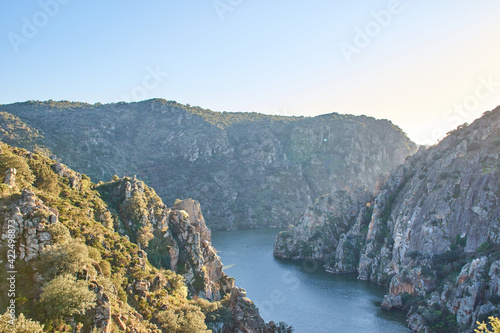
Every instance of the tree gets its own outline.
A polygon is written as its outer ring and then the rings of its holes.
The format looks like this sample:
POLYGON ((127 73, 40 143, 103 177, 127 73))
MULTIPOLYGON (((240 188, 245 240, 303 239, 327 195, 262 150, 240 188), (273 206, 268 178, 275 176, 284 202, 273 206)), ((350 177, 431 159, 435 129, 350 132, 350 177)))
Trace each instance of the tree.
POLYGON ((478 327, 474 330, 477 333, 500 333, 500 320, 496 317, 491 316, 491 317, 487 318, 491 321, 487 324, 483 322, 481 323, 477 322, 478 327), (492 330, 489 330, 489 329, 488 325, 492 327, 492 330))
POLYGON ((52 224, 47 227, 46 230, 47 231, 51 234, 53 243, 58 244, 64 244, 68 243, 71 239, 71 237, 70 233, 68 229, 65 225, 60 222, 59 222, 52 224))
POLYGON ((154 237, 153 233, 151 231, 152 227, 150 223, 148 226, 144 226, 139 229, 137 233, 137 241, 141 246, 143 248, 147 248, 149 244, 149 240, 150 242, 154 237))
POLYGON ((35 159, 29 159, 28 163, 36 178, 36 179, 33 185, 39 189, 58 195, 60 191, 60 186, 59 188, 58 180, 56 175, 53 171, 47 164, 43 163, 43 161, 35 159))
POLYGON ((40 297, 40 301, 50 318, 57 318, 63 316, 72 316, 76 314, 84 314, 86 310, 95 306, 96 295, 88 289, 88 282, 83 280, 76 280, 75 277, 69 274, 63 274, 46 283, 43 287, 43 291, 40 297))
POLYGON ((135 222, 139 222, 144 215, 147 214, 147 206, 145 198, 143 193, 136 191, 131 198, 124 201, 123 208, 124 212, 128 215, 129 218, 135 222))
POLYGON ((18 315, 13 324, 11 322, 12 318, 8 311, 0 317, 0 332, 7 333, 43 333, 43 325, 40 325, 39 322, 26 318, 22 313, 18 315))
POLYGON ((25 159, 19 156, 13 154, 9 152, 4 153, 0 154, 0 177, 3 183, 3 178, 6 170, 11 168, 15 168, 17 172, 16 177, 16 185, 21 188, 26 188, 30 186, 35 181, 35 177, 25 159))
POLYGON ((114 230, 114 226, 112 214, 108 211, 107 211, 103 213, 102 218, 102 223, 105 227, 109 229, 114 230))
POLYGON ((42 251, 39 258, 38 264, 40 272, 42 273, 46 280, 51 280, 56 276, 62 274, 74 274, 84 272, 91 274, 95 274, 95 270, 93 266, 93 261, 89 257, 88 247, 80 242, 74 240, 64 244, 58 244, 45 247, 42 251))
POLYGON ((205 322, 205 317, 198 307, 191 304, 184 303, 175 308, 170 307, 166 310, 159 312, 155 317, 158 322, 163 329, 169 332, 184 333, 207 333, 212 331, 207 329, 205 322))

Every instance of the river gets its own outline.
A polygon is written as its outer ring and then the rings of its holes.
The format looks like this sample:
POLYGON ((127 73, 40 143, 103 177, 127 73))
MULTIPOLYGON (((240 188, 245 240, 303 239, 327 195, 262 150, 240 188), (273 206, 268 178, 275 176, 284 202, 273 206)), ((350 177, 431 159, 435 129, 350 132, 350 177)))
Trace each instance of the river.
POLYGON ((356 333, 364 332, 377 333, 409 332, 405 325, 405 313, 382 310, 379 306, 384 294, 384 289, 372 283, 357 280, 355 275, 336 275, 325 273, 322 267, 311 261, 289 262, 276 259, 272 255, 274 242, 279 229, 259 229, 252 230, 212 232, 212 243, 218 251, 223 263, 225 273, 235 278, 237 286, 246 289, 248 298, 254 301, 266 321, 283 321, 293 326, 295 333, 331 333, 338 332, 347 333, 351 332, 356 333))

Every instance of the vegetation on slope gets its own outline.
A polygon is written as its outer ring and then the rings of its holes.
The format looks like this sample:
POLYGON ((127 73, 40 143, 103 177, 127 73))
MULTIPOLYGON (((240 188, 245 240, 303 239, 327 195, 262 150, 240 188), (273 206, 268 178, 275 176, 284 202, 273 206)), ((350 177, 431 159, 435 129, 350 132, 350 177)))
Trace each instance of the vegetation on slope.
POLYGON ((165 202, 172 202, 177 198, 195 198, 200 201, 210 227, 217 230, 276 226, 285 226, 318 197, 353 184, 371 188, 378 174, 387 172, 415 150, 415 146, 398 127, 388 121, 364 116, 343 115, 334 113, 309 118, 265 115, 256 113, 218 112, 158 99, 134 103, 91 104, 63 101, 31 101, 0 106, 0 112, 9 115, 4 122, 0 122, 1 136, 8 143, 34 151, 43 147, 57 160, 62 160, 72 168, 86 173, 95 181, 108 181, 114 175, 129 176, 136 175, 147 184, 153 186, 165 202), (26 128, 38 130, 40 136, 36 138, 27 130, 16 136, 11 128, 26 128))
MULTIPOLYGON (((17 259, 15 265, 18 272, 16 283, 16 310, 18 318, 17 326, 39 327, 31 322, 24 324, 23 316, 42 323, 46 332, 57 332, 72 331, 76 328, 88 333, 93 326, 98 298, 93 290, 97 288, 108 297, 112 315, 109 324, 113 332, 125 331, 124 327, 133 327, 139 332, 153 331, 176 332, 206 332, 215 323, 223 324, 231 320, 230 311, 227 307, 227 300, 220 302, 209 302, 203 299, 190 299, 183 277, 169 270, 153 267, 145 260, 138 246, 114 231, 105 221, 110 218, 107 204, 88 177, 83 175, 76 186, 71 186, 71 180, 54 173, 55 161, 38 154, 31 153, 23 149, 13 148, 1 143, 0 175, 11 168, 16 168, 15 187, 4 184, 0 185, 1 223, 5 232, 7 220, 11 217, 11 209, 17 206, 29 189, 45 206, 39 206, 32 216, 27 213, 33 222, 40 221, 51 235, 52 244, 43 248, 38 259, 28 261, 17 259), (50 221, 51 212, 44 211, 46 206, 57 210, 59 222, 50 221), (133 287, 139 283, 152 286, 145 293, 133 287)), ((1 270, 2 283, 0 287, 3 295, 7 295, 6 270, 1 270)), ((7 241, 3 239, 1 256, 3 263, 7 263, 7 241)), ((9 299, 3 296, 0 300, 0 307, 6 309, 9 299)), ((36 332, 37 328, 29 328, 30 332, 36 332)), ((3 318, 0 325, 5 325, 3 318)), ((17 239, 16 247, 21 240, 17 239)))

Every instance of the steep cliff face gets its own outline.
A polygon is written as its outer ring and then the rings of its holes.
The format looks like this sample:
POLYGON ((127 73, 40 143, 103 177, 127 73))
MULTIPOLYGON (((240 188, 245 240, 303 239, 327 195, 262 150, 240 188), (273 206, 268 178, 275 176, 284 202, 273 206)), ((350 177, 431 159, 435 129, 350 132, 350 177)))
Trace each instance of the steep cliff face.
POLYGON ((162 100, 151 100, 137 103, 98 105, 63 102, 28 102, 0 106, 0 125, 2 138, 8 143, 39 150, 49 150, 71 167, 87 174, 93 179, 107 181, 115 174, 126 175, 137 175, 158 190, 165 202, 173 202, 177 198, 197 198, 204 208, 206 217, 212 229, 230 229, 266 226, 285 226, 318 197, 354 184, 372 189, 379 174, 388 172, 415 151, 415 146, 401 130, 388 121, 362 116, 331 114, 310 118, 269 116, 253 113, 219 113, 162 100))
POLYGON ((127 177, 99 185, 97 189, 113 204, 109 207, 115 214, 114 227, 119 233, 140 244, 147 253, 150 261, 157 266, 166 268, 181 274, 185 277, 190 294, 210 300, 219 300, 234 287, 234 280, 223 273, 222 269, 223 265, 216 251, 211 244, 211 232, 206 224, 200 207, 200 203, 191 199, 178 200, 172 208, 167 208, 153 190, 135 177, 131 178, 127 177))
MULTIPOLYGON (((467 329, 472 327, 477 319, 488 313, 499 312, 498 275, 498 260, 500 256, 500 167, 499 163, 500 145, 500 107, 489 112, 469 126, 463 126, 451 133, 437 145, 407 158, 405 163, 394 170, 371 203, 372 211, 360 200, 358 218, 351 229, 333 240, 331 247, 319 246, 317 258, 325 259, 325 269, 335 273, 357 271, 360 279, 371 280, 389 286, 389 292, 383 303, 384 308, 410 308, 410 327, 417 331, 431 331, 437 329, 437 325, 448 325, 449 329, 467 329), (359 253, 358 261, 352 265, 352 254, 359 253)), ((298 233, 288 244, 309 236, 305 230, 319 217, 315 216, 306 220, 301 220, 291 234, 298 233)), ((278 237, 276 248, 281 249, 284 233, 278 237)), ((338 215, 346 215, 342 206, 338 215)))
MULTIPOLYGON (((14 300, 16 318, 22 314, 44 324, 44 331, 103 332, 271 332, 290 332, 263 321, 253 303, 245 297, 242 290, 234 287, 234 280, 222 273, 222 264, 210 242, 210 230, 206 227, 199 203, 193 200, 177 201, 173 208, 167 208, 153 190, 134 178, 116 178, 110 183, 92 184, 88 178, 44 156, 8 146, 0 142, 0 172, 6 176, 0 186, 0 261, 1 295, 10 295, 15 288, 15 295, 0 298, 0 306, 5 309, 14 300)), ((32 330, 42 331, 39 324, 35 322, 32 330)), ((1 318, 10 317, 11 311, 1 318)))
MULTIPOLYGON (((318 199, 316 203, 308 208, 302 216, 297 225, 279 234, 274 249, 274 255, 281 258, 297 260, 304 259, 324 260, 331 261, 331 257, 338 247, 340 242, 345 242, 344 235, 364 216, 359 214, 360 208, 371 202, 373 196, 365 189, 360 189, 352 190, 349 189, 345 190, 340 190, 318 199)), ((351 252, 353 265, 356 261, 356 253, 351 252)))

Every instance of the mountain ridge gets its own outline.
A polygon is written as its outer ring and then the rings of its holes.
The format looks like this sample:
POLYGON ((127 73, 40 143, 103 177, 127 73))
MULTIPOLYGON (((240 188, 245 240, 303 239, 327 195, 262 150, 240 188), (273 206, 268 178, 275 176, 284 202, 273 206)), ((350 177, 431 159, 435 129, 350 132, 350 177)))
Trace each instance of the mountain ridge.
POLYGON ((2 139, 6 142, 34 150, 50 152, 71 167, 87 174, 93 179, 107 181, 115 174, 130 176, 137 175, 155 188, 164 200, 173 201, 177 198, 195 198, 201 202, 209 225, 214 230, 286 225, 318 197, 339 188, 356 183, 372 188, 380 174, 387 173, 408 155, 416 151, 416 146, 404 134, 401 129, 387 120, 377 120, 371 117, 344 115, 334 113, 310 118, 275 116, 252 113, 221 113, 162 100, 155 99, 136 103, 90 104, 63 102, 25 102, 0 106, 2 139), (14 129, 23 132, 25 136, 14 133, 14 129))

